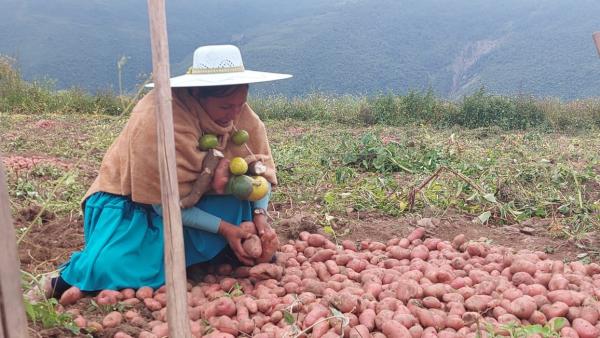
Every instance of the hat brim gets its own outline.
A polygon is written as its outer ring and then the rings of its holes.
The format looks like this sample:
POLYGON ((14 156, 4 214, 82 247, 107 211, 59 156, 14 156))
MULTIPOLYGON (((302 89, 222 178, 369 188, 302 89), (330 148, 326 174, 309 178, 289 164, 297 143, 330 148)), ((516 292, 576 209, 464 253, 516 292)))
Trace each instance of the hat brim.
MULTIPOLYGON (((274 73, 247 70, 240 72, 209 74, 187 74, 175 77, 170 79, 170 87, 202 87, 245 84, 266 82, 290 78, 293 76, 289 74, 274 73)), ((150 83, 144 87, 154 87, 154 83, 150 83)))

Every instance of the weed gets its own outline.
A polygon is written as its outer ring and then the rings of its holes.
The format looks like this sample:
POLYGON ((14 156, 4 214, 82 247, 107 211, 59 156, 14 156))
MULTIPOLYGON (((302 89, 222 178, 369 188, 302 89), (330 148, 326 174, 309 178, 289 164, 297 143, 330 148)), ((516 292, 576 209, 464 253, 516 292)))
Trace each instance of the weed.
POLYGON ((25 311, 30 321, 35 325, 40 324, 44 328, 66 328, 74 334, 80 334, 80 330, 74 322, 72 316, 67 313, 62 313, 57 310, 58 302, 56 299, 52 298, 39 301, 34 303, 30 302, 26 299, 24 301, 25 311))

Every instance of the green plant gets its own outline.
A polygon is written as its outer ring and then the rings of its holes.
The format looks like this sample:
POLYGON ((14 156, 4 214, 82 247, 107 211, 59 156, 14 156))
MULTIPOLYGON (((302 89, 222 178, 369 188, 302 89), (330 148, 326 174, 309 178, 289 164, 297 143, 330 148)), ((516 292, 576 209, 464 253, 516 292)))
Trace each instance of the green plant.
POLYGON ((560 337, 559 331, 566 323, 566 319, 561 317, 554 319, 543 326, 538 324, 523 325, 513 322, 508 322, 510 323, 500 325, 497 329, 490 324, 486 324, 486 331, 493 337, 505 337, 507 334, 499 334, 499 332, 508 333, 509 337, 514 338, 525 338, 534 334, 538 334, 545 338, 549 338, 560 337))
POLYGON ((55 298, 45 299, 38 302, 31 302, 26 299, 24 300, 25 310, 30 321, 35 325, 40 324, 44 328, 66 328, 74 334, 80 334, 80 328, 75 324, 71 315, 67 313, 62 313, 57 310, 58 302, 55 298))

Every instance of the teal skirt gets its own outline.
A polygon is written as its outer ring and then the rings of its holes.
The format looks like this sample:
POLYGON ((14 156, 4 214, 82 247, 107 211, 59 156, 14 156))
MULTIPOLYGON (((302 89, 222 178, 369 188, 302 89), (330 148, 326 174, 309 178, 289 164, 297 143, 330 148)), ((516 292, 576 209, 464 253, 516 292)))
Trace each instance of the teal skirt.
MULTIPOLYGON (((162 216, 158 215, 151 206, 134 202, 128 197, 99 192, 90 196, 85 202, 84 215, 84 231, 85 245, 82 251, 73 253, 69 261, 61 267, 61 276, 64 281, 85 291, 96 291, 106 289, 118 290, 125 288, 138 288, 144 286, 156 288, 165 284, 163 224, 162 216)), ((183 227, 186 266, 209 261, 227 247, 227 241, 223 236, 192 228, 183 227)), ((231 195, 207 195, 198 202, 197 207, 235 225, 252 219, 250 202, 240 200, 231 195)))

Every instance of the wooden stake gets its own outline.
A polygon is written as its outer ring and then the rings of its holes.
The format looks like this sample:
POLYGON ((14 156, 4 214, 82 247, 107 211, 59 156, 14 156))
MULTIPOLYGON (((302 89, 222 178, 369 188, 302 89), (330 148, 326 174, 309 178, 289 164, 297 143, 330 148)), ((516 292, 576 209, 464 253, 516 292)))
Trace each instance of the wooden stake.
POLYGON ((599 32, 595 32, 593 33, 593 37, 598 54, 600 57, 600 30, 599 32))
POLYGON ((10 213, 9 198, 6 186, 4 170, 0 160, 0 248, 2 248, 2 254, 0 254, 0 337, 13 338, 27 337, 27 323, 23 303, 23 293, 21 287, 21 280, 16 242, 16 237, 10 213))
POLYGON ((169 337, 191 337, 187 305, 187 282, 186 278, 183 233, 179 203, 179 195, 176 171, 174 134, 172 112, 172 102, 170 81, 168 42, 166 24, 165 4, 164 0, 148 0, 149 19, 152 49, 153 75, 157 101, 156 119, 157 123, 158 147, 158 159, 161 188, 161 198, 163 210, 164 234, 165 275, 167 291, 167 313, 169 332, 169 337))

